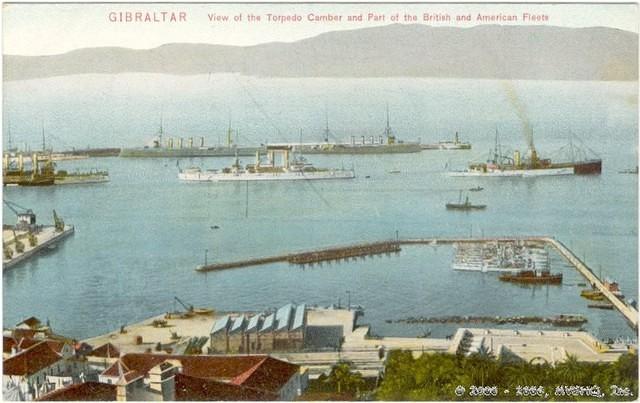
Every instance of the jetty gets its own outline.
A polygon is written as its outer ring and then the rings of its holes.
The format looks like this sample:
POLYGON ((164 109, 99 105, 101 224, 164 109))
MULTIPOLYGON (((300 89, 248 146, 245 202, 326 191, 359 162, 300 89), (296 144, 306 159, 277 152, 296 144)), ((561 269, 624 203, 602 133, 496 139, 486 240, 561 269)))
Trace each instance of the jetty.
POLYGON ((636 330, 638 326, 638 311, 627 304, 615 295, 604 285, 603 281, 594 274, 592 270, 569 249, 561 242, 553 238, 546 238, 545 241, 556 250, 588 281, 593 287, 598 289, 615 308, 622 313, 631 326, 636 330))
POLYGON ((381 242, 357 244, 339 247, 334 247, 279 255, 260 258, 253 258, 231 262, 226 262, 201 265, 196 268, 197 271, 202 272, 218 271, 281 262, 286 262, 299 265, 312 264, 328 261, 334 261, 352 258, 383 254, 387 254, 400 252, 401 248, 397 241, 385 241, 381 242))
MULTIPOLYGON (((74 226, 66 225, 62 231, 58 231, 52 226, 44 226, 40 227, 39 232, 35 235, 37 242, 36 246, 31 246, 28 242, 24 243, 24 248, 22 252, 17 252, 15 242, 12 238, 11 231, 3 230, 3 245, 5 248, 9 248, 13 252, 12 257, 3 261, 3 270, 10 269, 34 256, 40 252, 54 248, 56 244, 74 233, 74 226), (5 242, 4 239, 9 239, 5 242)), ((22 239, 28 235, 19 233, 18 239, 22 239)))
POLYGON ((561 242, 552 237, 546 236, 507 236, 503 237, 444 237, 400 239, 350 245, 339 247, 322 248, 306 251, 259 258, 253 258, 235 261, 201 265, 195 269, 200 272, 209 272, 282 262, 302 265, 319 263, 327 261, 337 261, 352 258, 394 253, 401 252, 401 245, 446 245, 456 243, 510 242, 520 241, 547 245, 553 248, 595 288, 602 292, 606 298, 625 318, 632 328, 637 329, 638 325, 638 311, 613 294, 583 261, 561 242))

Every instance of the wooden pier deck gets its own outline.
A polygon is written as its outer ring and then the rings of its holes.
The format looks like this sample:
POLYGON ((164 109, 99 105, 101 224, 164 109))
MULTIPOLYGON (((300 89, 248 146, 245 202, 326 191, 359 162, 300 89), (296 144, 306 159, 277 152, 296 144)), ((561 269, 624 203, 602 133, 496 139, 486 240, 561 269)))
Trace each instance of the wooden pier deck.
POLYGON ((574 253, 561 242, 553 238, 544 238, 545 242, 554 248, 574 266, 579 273, 583 275, 591 285, 599 290, 610 302, 617 310, 621 312, 626 319, 633 328, 637 330, 638 324, 638 311, 614 295, 583 261, 578 258, 574 253))

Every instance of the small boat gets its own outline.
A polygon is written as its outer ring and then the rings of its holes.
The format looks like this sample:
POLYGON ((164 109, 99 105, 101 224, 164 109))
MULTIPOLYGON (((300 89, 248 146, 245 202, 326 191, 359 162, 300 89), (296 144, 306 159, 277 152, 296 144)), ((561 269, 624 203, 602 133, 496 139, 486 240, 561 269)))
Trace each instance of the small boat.
POLYGON ((588 304, 588 308, 598 309, 613 310, 614 308, 612 304, 602 303, 598 304, 588 304))
POLYGON ((605 299, 604 295, 600 291, 596 290, 585 290, 581 291, 580 296, 587 299, 596 301, 600 301, 605 299))
POLYGON ((446 205, 446 209, 451 210, 461 210, 465 211, 474 210, 482 210, 486 208, 486 205, 475 205, 470 202, 467 195, 464 202, 465 203, 461 203, 461 192, 460 195, 458 203, 447 203, 446 205))
POLYGON ((391 170, 387 173, 394 174, 398 174, 402 172, 399 170, 391 170))
POLYGON ((468 191, 472 191, 475 192, 484 190, 484 188, 479 186, 476 187, 468 189, 470 190, 468 191))
POLYGON ((538 271, 534 270, 526 270, 513 274, 504 274, 499 277, 500 281, 513 282, 523 283, 542 284, 561 284, 563 275, 562 273, 552 274, 547 270, 538 271))

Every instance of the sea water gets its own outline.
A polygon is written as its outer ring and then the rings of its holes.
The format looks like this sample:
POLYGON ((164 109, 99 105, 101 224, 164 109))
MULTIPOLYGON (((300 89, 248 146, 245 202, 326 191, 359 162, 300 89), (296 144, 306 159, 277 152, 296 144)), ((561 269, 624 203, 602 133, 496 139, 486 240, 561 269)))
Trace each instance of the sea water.
MULTIPOLYGON (((304 267, 276 264, 205 274, 193 270, 207 258, 210 263, 342 244, 402 237, 548 235, 563 241, 598 274, 618 281, 627 298, 637 298, 637 176, 617 172, 637 165, 637 82, 590 82, 411 79, 279 79, 225 75, 178 76, 147 74, 73 76, 4 83, 4 144, 9 127, 14 145, 40 149, 44 124, 47 148, 142 146, 151 140, 162 123, 166 137, 205 137, 208 145, 225 142, 228 123, 240 134, 231 136, 242 145, 290 141, 321 141, 328 116, 332 140, 349 141, 351 136, 380 136, 384 131, 388 103, 390 125, 400 140, 430 142, 451 139, 455 132, 474 145, 471 151, 430 151, 398 155, 307 155, 317 167, 355 168, 355 180, 253 183, 182 183, 177 179, 178 167, 221 168, 232 164, 232 158, 150 159, 102 158, 58 163, 59 169, 108 169, 111 181, 105 184, 31 188, 4 188, 4 198, 34 210, 41 224, 51 223, 53 208, 77 231, 55 249, 3 273, 3 326, 11 326, 30 315, 49 320, 55 331, 77 338, 91 337, 175 308, 174 295, 191 304, 223 310, 264 310, 292 302, 314 305, 350 304, 365 307, 364 319, 378 335, 414 336, 430 332, 434 338, 452 334, 459 325, 392 323, 406 317, 585 314, 589 321, 584 327, 600 338, 635 337, 618 311, 592 310, 579 295, 585 279, 552 252, 552 272, 563 272, 563 285, 523 286, 500 282, 496 273, 457 272, 452 269, 453 249, 449 246, 406 246, 399 254, 304 267), (483 161, 494 147, 497 132, 502 151, 525 150, 528 141, 517 108, 533 129, 535 146, 542 157, 562 158, 568 144, 590 149, 603 159, 603 175, 526 178, 456 178, 445 175, 448 169, 463 169, 469 161, 483 161), (446 211, 445 203, 458 200, 461 190, 482 186, 484 191, 468 193, 472 202, 488 205, 485 211, 464 212, 446 211)), ((5 206, 2 223, 12 224, 16 217, 5 206)))

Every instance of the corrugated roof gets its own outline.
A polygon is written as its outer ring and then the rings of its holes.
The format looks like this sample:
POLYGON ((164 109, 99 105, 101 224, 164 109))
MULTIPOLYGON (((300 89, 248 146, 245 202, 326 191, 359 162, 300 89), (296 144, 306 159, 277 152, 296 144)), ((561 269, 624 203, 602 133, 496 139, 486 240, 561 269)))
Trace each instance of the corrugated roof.
POLYGON ((272 330, 274 323, 275 318, 275 314, 272 313, 266 317, 259 331, 262 332, 272 330))
POLYGON ((212 328, 211 333, 212 334, 219 332, 223 330, 226 330, 230 322, 230 317, 229 315, 225 315, 225 316, 217 320, 214 324, 212 328))
POLYGON ((251 331, 257 328, 260 322, 261 315, 257 314, 259 315, 255 315, 250 319, 248 324, 246 328, 246 331, 251 331))
POLYGON ((291 327, 291 330, 295 330, 302 327, 304 324, 304 319, 306 307, 304 304, 297 306, 295 312, 293 323, 291 327))
POLYGON ((235 318, 232 324, 230 329, 230 333, 236 332, 242 330, 243 325, 245 322, 245 316, 243 315, 238 316, 240 317, 235 318))
POLYGON ((288 329, 291 316, 291 313, 293 308, 293 304, 287 304, 279 309, 276 313, 276 319, 277 323, 276 326, 276 330, 281 330, 288 329))

